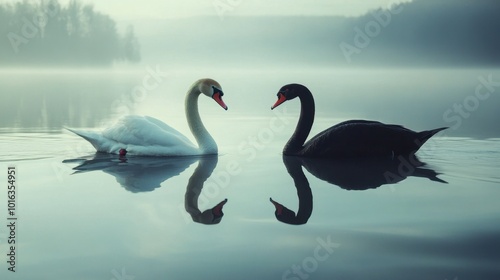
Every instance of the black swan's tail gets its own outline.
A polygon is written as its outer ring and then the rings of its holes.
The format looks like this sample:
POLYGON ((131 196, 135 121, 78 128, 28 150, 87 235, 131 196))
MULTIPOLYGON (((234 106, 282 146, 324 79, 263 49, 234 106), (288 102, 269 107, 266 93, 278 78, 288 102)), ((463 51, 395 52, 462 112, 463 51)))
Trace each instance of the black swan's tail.
POLYGON ((433 136, 437 133, 443 130, 449 128, 447 127, 442 127, 436 129, 424 131, 418 133, 417 142, 417 146, 420 147, 433 136))
POLYGON ((432 181, 448 184, 448 182, 437 177, 437 176, 441 174, 435 171, 430 169, 420 168, 416 168, 412 176, 427 178, 432 181))

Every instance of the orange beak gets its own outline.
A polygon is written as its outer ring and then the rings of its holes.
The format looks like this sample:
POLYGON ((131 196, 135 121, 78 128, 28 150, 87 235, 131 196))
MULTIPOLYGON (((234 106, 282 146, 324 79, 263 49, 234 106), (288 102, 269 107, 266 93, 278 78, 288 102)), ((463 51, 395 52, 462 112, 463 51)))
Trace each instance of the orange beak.
POLYGON ((221 94, 219 92, 215 92, 217 93, 214 93, 212 97, 223 109, 228 110, 228 107, 227 106, 222 99, 221 94))
POLYGON ((287 100, 284 94, 280 93, 279 93, 277 102, 271 107, 271 111, 272 110, 287 100))
POLYGON ((276 209, 276 213, 277 215, 281 215, 283 210, 283 205, 282 205, 279 203, 275 201, 271 198, 270 199, 271 203, 274 204, 274 205, 276 209))
POLYGON ((222 216, 223 214, 222 212, 223 208, 223 207, 227 202, 229 200, 225 199, 222 201, 214 207, 212 209, 212 213, 217 216, 222 216))

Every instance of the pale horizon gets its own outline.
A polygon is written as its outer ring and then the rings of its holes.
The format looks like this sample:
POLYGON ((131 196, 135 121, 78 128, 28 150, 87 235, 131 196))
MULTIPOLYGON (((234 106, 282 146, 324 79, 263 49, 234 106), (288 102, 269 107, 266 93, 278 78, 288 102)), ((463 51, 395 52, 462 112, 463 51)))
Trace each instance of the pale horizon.
MULTIPOLYGON (((192 0, 176 1, 153 0, 141 1, 132 1, 110 0, 106 1, 86 0, 81 0, 81 4, 92 4, 95 10, 109 15, 117 21, 166 19, 179 18, 202 16, 317 16, 360 16, 372 10, 380 8, 388 8, 395 4, 407 2, 412 0, 371 0, 367 1, 321 0, 305 5, 305 1, 292 2, 284 0, 265 1, 259 0, 221 0, 199 1, 192 0)), ((0 0, 0 3, 14 3, 18 1, 6 0, 0 0)), ((71 0, 61 0, 60 3, 65 5, 71 0)))

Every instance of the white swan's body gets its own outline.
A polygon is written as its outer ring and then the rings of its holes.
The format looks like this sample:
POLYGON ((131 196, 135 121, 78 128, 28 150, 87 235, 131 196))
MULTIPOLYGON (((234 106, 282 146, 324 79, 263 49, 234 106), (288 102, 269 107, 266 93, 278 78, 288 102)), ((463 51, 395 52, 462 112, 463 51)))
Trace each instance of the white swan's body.
POLYGON ((154 118, 146 116, 125 116, 120 119, 112 126, 102 131, 102 132, 69 130, 89 141, 95 147, 97 151, 118 154, 121 149, 125 149, 128 154, 139 155, 169 155, 173 156, 194 155, 200 154, 200 150, 188 139, 178 131, 164 123, 154 118))
POLYGON ((157 119, 146 116, 126 116, 121 118, 112 126, 100 132, 75 130, 76 129, 67 129, 89 141, 95 147, 97 151, 118 154, 121 149, 125 149, 127 154, 136 155, 161 156, 187 156, 207 154, 217 154, 218 150, 216 143, 212 137, 205 128, 199 115, 198 108, 198 96, 202 93, 213 98, 220 105, 227 110, 227 106, 223 102, 221 98, 223 94, 218 83, 210 79, 203 79, 194 83, 186 95, 185 107, 188 124, 197 142, 199 147, 196 147, 189 139, 173 128, 157 119))

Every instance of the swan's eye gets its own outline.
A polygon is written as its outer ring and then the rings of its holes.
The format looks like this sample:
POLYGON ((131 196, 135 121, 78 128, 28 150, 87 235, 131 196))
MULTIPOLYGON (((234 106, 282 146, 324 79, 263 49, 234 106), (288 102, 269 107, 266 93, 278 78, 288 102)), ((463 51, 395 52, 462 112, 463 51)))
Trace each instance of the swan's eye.
POLYGON ((212 96, 217 93, 221 94, 219 95, 222 96, 224 95, 221 89, 218 88, 214 86, 212 86, 213 92, 212 96))
POLYGON ((287 94, 289 90, 287 89, 289 88, 286 88, 282 89, 279 91, 277 95, 279 96, 281 94, 285 95, 286 94, 287 94))

